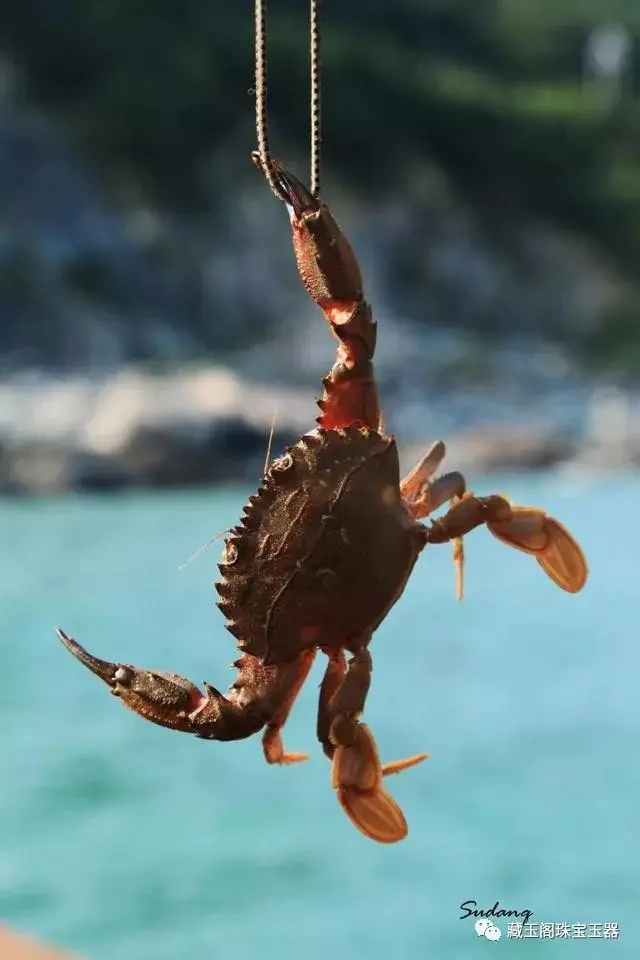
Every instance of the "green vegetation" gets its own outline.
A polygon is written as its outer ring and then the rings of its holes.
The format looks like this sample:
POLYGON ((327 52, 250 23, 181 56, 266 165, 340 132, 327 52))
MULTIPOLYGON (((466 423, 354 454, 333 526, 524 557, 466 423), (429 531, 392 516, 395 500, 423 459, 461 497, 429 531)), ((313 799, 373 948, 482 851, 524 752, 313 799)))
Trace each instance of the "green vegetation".
MULTIPOLYGON (((640 255, 640 100, 633 91, 640 88, 640 4, 635 0, 392 0, 323 0, 324 122, 327 167, 353 190, 374 195, 436 163, 475 203, 534 211, 591 237, 627 277, 634 280, 640 255), (623 96, 613 101, 601 84, 584 77, 584 50, 592 28, 614 20, 626 25, 637 46, 623 96)), ((132 172, 163 202, 195 203, 216 198, 209 162, 233 143, 252 148, 253 25, 250 4, 207 0, 94 0, 26 0, 9 6, 3 17, 3 43, 24 69, 32 98, 62 121, 83 152, 104 170, 132 172)), ((276 149, 306 151, 308 62, 306 52, 307 4, 296 0, 269 0, 271 130, 276 149)), ((627 314, 613 325, 612 356, 634 326, 627 314)), ((237 177, 251 177, 248 161, 237 177)))

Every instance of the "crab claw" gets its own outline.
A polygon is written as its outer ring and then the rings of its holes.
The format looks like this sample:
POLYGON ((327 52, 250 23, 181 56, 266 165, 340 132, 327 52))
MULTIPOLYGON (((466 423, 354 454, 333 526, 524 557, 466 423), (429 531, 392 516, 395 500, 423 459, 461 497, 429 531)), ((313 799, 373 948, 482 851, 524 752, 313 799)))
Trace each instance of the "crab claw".
POLYGON ((382 778, 387 775, 398 773, 425 760, 428 754, 417 755, 382 766, 373 736, 366 725, 357 724, 354 743, 349 746, 336 746, 332 763, 332 785, 337 791, 340 804, 351 821, 365 836, 380 843, 394 843, 406 838, 408 828, 403 812, 393 798, 382 786, 382 778))
POLYGON ((588 577, 588 568, 583 552, 575 540, 564 526, 539 508, 533 507, 512 506, 512 517, 507 520, 491 521, 486 524, 495 537, 506 544, 536 557, 537 561, 550 578, 562 589, 570 593, 578 593, 583 587, 588 577))
POLYGON ((197 727, 189 715, 196 712, 201 721, 208 719, 211 712, 220 713, 219 705, 225 701, 221 693, 209 684, 205 684, 206 696, 190 681, 176 674, 146 670, 127 664, 104 661, 92 655, 75 640, 58 628, 56 632, 63 644, 72 655, 105 683, 113 694, 127 707, 144 718, 159 725, 188 732, 197 732, 197 727))
MULTIPOLYGON (((272 170, 275 184, 278 190, 280 199, 291 208, 296 218, 300 217, 305 213, 313 212, 320 210, 320 202, 301 181, 277 160, 272 160, 272 170)), ((264 167, 258 151, 253 151, 251 157, 258 169, 264 174, 264 167)))
POLYGON ((104 661, 90 654, 75 640, 58 628, 57 635, 72 655, 105 683, 113 694, 128 708, 143 718, 157 725, 192 734, 204 739, 227 740, 243 739, 261 730, 265 723, 265 716, 260 702, 239 704, 228 699, 210 684, 204 683, 205 694, 188 679, 173 673, 148 670, 127 664, 104 661))
MULTIPOLYGON (((278 161, 271 159, 271 170, 278 195, 288 209, 292 230, 292 239, 299 275, 310 297, 322 310, 340 340, 346 335, 350 341, 363 341, 359 348, 360 353, 370 361, 375 345, 375 329, 369 307, 363 300, 362 279, 358 262, 346 236, 333 217, 325 203, 317 199, 301 181, 278 161), (341 336, 336 329, 347 325, 341 336)), ((350 345, 348 355, 341 360, 352 379, 355 375, 355 363, 359 356, 350 356, 355 347, 350 345)), ((254 150, 251 158, 264 175, 265 170, 258 154, 254 150)), ((372 375, 367 367, 366 376, 370 380, 372 375)))
POLYGON ((118 664, 111 662, 105 661, 94 656, 85 649, 74 639, 70 637, 61 629, 57 628, 56 633, 68 651, 81 663, 97 676, 111 688, 115 686, 117 682, 116 674, 118 669, 118 664))

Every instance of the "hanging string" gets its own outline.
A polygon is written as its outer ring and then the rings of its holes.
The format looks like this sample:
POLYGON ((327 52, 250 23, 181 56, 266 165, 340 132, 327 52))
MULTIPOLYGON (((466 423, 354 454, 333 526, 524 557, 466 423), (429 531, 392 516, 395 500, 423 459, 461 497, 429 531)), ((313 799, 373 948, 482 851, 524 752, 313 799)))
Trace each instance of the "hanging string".
POLYGON ((276 181, 271 157, 269 152, 267 122, 267 58, 266 35, 266 0, 255 0, 255 87, 256 109, 256 129, 259 155, 263 172, 272 191, 278 199, 284 199, 276 181))
MULTIPOLYGON (((256 131, 261 165, 270 187, 275 196, 286 202, 286 198, 279 187, 270 153, 268 139, 267 80, 266 0, 255 0, 255 86, 256 108, 256 131)), ((320 187, 321 108, 320 79, 320 32, 318 11, 321 0, 310 0, 310 70, 311 74, 310 111, 311 145, 310 168, 310 192, 318 198, 320 187)))
POLYGON ((320 191, 320 172, 321 122, 320 54, 320 29, 318 11, 321 0, 310 0, 310 110, 311 142, 310 165, 310 191, 314 197, 318 198, 320 191))

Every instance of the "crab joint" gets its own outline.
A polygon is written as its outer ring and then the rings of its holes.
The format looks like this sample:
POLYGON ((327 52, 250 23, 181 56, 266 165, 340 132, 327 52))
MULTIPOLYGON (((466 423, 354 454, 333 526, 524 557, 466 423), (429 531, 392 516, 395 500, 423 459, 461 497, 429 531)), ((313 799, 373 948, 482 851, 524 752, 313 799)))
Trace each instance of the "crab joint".
POLYGON ((336 789, 339 802, 350 820, 366 837, 381 843, 395 843, 405 838, 408 832, 408 827, 402 810, 382 785, 382 777, 399 773, 427 759, 428 754, 420 754, 387 764, 381 765, 375 741, 368 727, 363 724, 357 724, 353 743, 347 746, 337 746, 333 756, 332 769, 332 785, 336 789))

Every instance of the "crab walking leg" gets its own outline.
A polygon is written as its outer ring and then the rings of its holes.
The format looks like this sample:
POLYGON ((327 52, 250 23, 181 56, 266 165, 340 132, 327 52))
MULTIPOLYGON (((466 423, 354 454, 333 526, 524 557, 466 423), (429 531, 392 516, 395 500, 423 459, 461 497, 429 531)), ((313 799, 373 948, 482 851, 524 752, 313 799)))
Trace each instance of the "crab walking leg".
POLYGON ((445 443, 439 440, 433 443, 422 458, 400 483, 400 490, 403 501, 413 518, 417 520, 433 512, 446 502, 462 495, 466 492, 466 483, 461 473, 453 472, 443 475, 433 480, 434 475, 441 465, 446 455, 445 443))
POLYGON ((318 735, 328 756, 332 757, 332 785, 337 791, 339 802, 353 824, 367 837, 381 843, 397 842, 407 835, 408 829, 403 813, 391 796, 382 786, 382 779, 386 774, 398 773, 426 759, 426 753, 382 766, 374 739, 368 728, 357 719, 362 712, 369 687, 371 672, 371 657, 366 647, 357 650, 346 668, 342 652, 331 654, 322 684, 318 720, 318 735))
POLYGON ((467 492, 463 475, 454 471, 431 480, 445 456, 445 447, 441 441, 437 441, 401 483, 401 494, 405 506, 415 521, 427 516, 448 501, 454 502, 451 511, 433 526, 428 535, 428 542, 453 542, 454 560, 457 570, 457 598, 462 599, 464 554, 462 536, 475 527, 484 523, 495 537, 508 545, 534 556, 547 575, 560 587, 570 593, 580 592, 589 573, 583 552, 569 532, 561 523, 537 507, 515 506, 503 497, 478 498, 467 492))
MULTIPOLYGON (((309 649, 300 654, 293 666, 283 665, 280 669, 282 673, 286 675, 289 669, 293 669, 293 682, 289 683, 287 692, 271 720, 267 723, 262 740, 263 750, 267 763, 284 765, 302 761, 309 758, 307 754, 297 753, 287 753, 284 749, 281 735, 281 731, 287 720, 293 705, 308 675, 316 655, 316 649, 309 649)), ((285 675, 285 686, 287 678, 285 675)))
POLYGON ((506 522, 512 518, 511 506, 505 498, 495 495, 484 497, 477 497, 470 493, 466 493, 454 503, 444 516, 432 522, 430 526, 424 528, 425 543, 445 543, 451 540, 465 535, 481 525, 493 522, 506 522))
MULTIPOLYGON (((317 402, 322 412, 317 421, 322 428, 335 429, 360 424, 378 430, 381 418, 372 362, 376 343, 376 327, 369 304, 364 300, 362 278, 356 257, 346 237, 325 204, 312 195, 305 185, 278 162, 274 160, 274 172, 280 193, 286 200, 291 222, 293 247, 300 277, 309 295, 322 310, 339 344, 336 360, 329 374, 323 381, 324 396, 317 402)), ((259 157, 255 152, 252 157, 257 166, 262 169, 259 157)))
POLYGON ((330 707, 333 699, 342 685, 347 668, 345 653, 341 648, 337 650, 324 650, 328 657, 328 661, 320 688, 317 724, 317 738, 322 746, 325 754, 331 760, 335 751, 335 745, 331 739, 330 733, 334 715, 330 707))
MULTIPOLYGON (((415 521, 430 514, 447 502, 457 503, 466 493, 466 481, 460 472, 450 472, 435 479, 431 479, 446 455, 446 449, 443 441, 435 441, 419 462, 401 482, 400 489, 404 504, 415 521)), ((464 551, 463 540, 460 536, 453 538, 453 557, 456 574, 456 593, 458 601, 462 599, 464 590, 464 551)))
MULTIPOLYGON (((58 636, 69 652, 108 686, 112 694, 120 698, 123 704, 143 718, 160 726, 192 734, 200 738, 227 741, 244 739, 256 733, 276 718, 285 704, 285 718, 310 666, 308 651, 281 669, 264 667, 256 658, 244 655, 234 664, 239 672, 226 697, 206 682, 204 694, 189 680, 176 674, 142 669, 131 665, 105 661, 93 656, 71 637, 58 629, 58 636)), ((303 754, 277 755, 277 730, 267 762, 293 762, 292 758, 305 759, 303 754)))
MULTIPOLYGON (((456 593, 458 601, 462 600, 464 589, 464 555, 463 536, 477 527, 494 521, 501 522, 511 518, 511 507, 504 498, 493 495, 481 499, 463 491, 454 495, 453 504, 444 516, 425 529, 426 543, 441 543, 453 541, 454 564, 456 569, 456 593)), ((448 479, 445 475, 442 493, 446 493, 455 485, 447 483, 448 479)))
POLYGON ((508 545, 535 557, 544 571, 557 586, 569 593, 578 593, 585 584, 588 574, 588 569, 582 550, 563 525, 539 508, 512 506, 506 498, 495 495, 477 497, 467 492, 450 509, 444 516, 425 529, 425 539, 427 543, 444 543, 462 536, 484 523, 495 537, 508 545))

